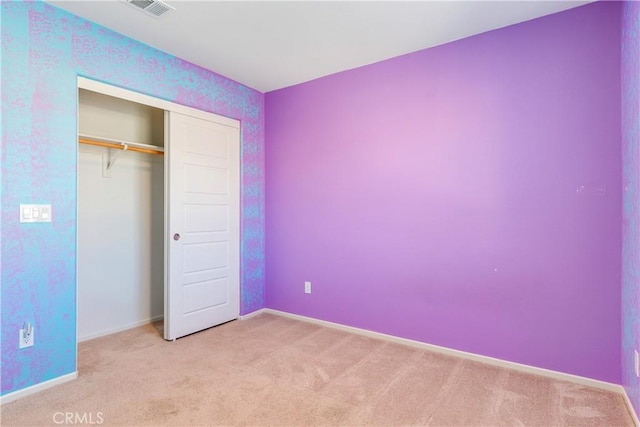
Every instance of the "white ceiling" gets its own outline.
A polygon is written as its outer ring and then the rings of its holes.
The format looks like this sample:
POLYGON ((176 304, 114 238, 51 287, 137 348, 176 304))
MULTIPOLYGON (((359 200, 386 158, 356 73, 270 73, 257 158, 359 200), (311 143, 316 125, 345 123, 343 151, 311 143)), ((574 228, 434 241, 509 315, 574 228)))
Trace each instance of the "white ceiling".
POLYGON ((212 1, 166 0, 177 9, 158 18, 150 17, 121 0, 49 1, 49 3, 258 90, 266 92, 311 80, 320 77, 448 42, 582 5, 593 1, 480 1, 261 1, 212 1))

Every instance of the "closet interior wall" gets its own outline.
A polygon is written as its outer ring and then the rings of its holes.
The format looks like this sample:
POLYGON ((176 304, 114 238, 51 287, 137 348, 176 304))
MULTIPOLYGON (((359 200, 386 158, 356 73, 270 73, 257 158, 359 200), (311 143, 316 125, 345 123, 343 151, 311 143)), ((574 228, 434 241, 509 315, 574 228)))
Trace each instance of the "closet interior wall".
MULTIPOLYGON (((78 340, 82 341, 133 327, 163 318, 164 309, 164 156, 79 144, 78 165, 78 340)), ((134 142, 164 147, 164 110, 81 89, 79 93, 79 135, 91 138, 134 142)))

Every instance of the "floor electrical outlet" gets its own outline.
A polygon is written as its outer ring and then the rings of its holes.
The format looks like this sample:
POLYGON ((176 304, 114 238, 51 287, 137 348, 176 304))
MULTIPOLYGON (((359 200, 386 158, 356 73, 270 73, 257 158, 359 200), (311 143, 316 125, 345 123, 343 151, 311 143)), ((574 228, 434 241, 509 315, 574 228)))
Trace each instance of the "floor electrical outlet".
POLYGON ((305 282, 305 286, 304 291, 306 294, 311 294, 311 282, 305 282))
POLYGON ((24 324, 23 329, 20 329, 19 334, 19 349, 30 347, 34 345, 34 330, 35 328, 31 326, 28 322, 24 324))

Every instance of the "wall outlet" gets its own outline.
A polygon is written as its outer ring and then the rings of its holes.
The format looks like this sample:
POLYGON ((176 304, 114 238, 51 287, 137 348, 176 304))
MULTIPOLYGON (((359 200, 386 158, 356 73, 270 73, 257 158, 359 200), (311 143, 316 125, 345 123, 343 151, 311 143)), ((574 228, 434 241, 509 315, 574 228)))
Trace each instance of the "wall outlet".
POLYGON ((634 370, 636 377, 639 377, 640 379, 640 356, 638 350, 634 350, 634 370))
POLYGON ((304 291, 307 294, 311 294, 311 282, 305 281, 304 286, 305 286, 304 291))
POLYGON ((19 330, 19 349, 30 347, 34 345, 34 329, 29 322, 25 322, 22 329, 19 330))

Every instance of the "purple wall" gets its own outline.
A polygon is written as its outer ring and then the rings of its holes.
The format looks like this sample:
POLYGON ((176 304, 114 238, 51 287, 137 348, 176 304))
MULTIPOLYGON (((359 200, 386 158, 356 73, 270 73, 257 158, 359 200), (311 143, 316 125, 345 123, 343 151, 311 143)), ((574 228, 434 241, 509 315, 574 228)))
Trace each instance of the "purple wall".
POLYGON ((635 409, 636 413, 640 415, 640 380, 635 376, 633 353, 634 349, 640 351, 640 2, 624 2, 623 10, 622 45, 622 171, 623 175, 622 268, 622 382, 635 409))
POLYGON ((621 4, 595 3, 583 7, 266 94, 266 253, 267 307, 544 368, 620 383, 621 148, 620 45, 621 4), (305 279, 313 283, 312 295, 302 293, 305 279))

